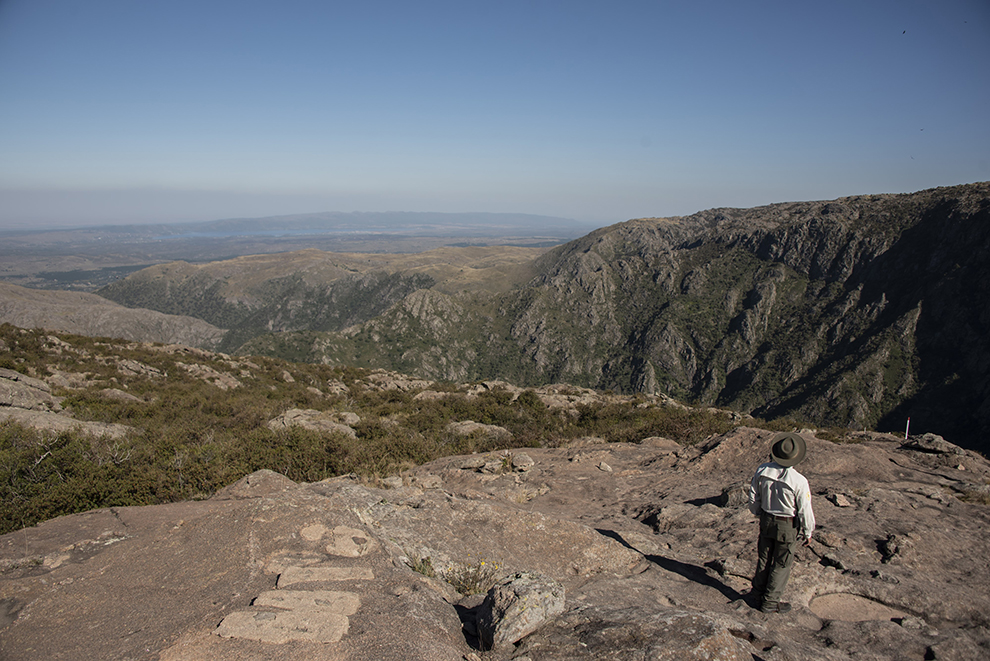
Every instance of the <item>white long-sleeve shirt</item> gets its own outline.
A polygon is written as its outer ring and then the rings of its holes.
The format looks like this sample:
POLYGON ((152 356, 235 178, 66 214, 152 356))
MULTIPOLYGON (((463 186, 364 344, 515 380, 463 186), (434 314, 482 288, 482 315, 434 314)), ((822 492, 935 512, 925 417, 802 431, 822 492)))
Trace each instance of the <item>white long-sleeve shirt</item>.
POLYGON ((812 507, 810 490, 808 480, 792 467, 785 468, 773 461, 762 465, 758 468, 751 482, 749 497, 749 506, 752 513, 758 516, 763 512, 778 516, 795 517, 799 535, 806 539, 810 538, 815 528, 815 520, 812 507))

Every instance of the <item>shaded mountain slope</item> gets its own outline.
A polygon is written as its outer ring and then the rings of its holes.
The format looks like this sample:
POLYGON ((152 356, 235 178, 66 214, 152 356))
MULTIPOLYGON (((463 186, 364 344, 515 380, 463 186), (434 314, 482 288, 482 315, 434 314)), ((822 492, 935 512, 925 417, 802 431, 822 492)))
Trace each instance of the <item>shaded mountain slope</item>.
POLYGON ((972 447, 982 442, 977 431, 990 423, 990 272, 990 184, 982 183, 901 195, 858 196, 827 202, 784 203, 751 209, 716 209, 681 218, 635 220, 605 228, 547 252, 533 265, 538 274, 525 287, 498 295, 417 291, 376 318, 340 332, 260 337, 240 349, 323 362, 371 365, 445 379, 502 378, 525 384, 564 382, 617 391, 663 391, 698 403, 723 405, 768 416, 795 415, 824 424, 902 429, 908 416, 922 429, 936 430, 972 447))
POLYGON ((230 330, 220 348, 231 351, 251 338, 263 333, 304 330, 333 332, 376 317, 409 294, 428 287, 444 291, 475 290, 501 291, 532 276, 528 266, 543 249, 500 246, 496 247, 443 248, 413 255, 327 253, 315 250, 249 256, 199 265, 177 262, 150 267, 101 289, 98 294, 128 307, 147 308, 171 314, 189 314, 230 330))
POLYGON ((660 389, 693 396, 701 402, 722 404, 773 416, 793 413, 838 424, 903 426, 905 416, 955 435, 972 435, 987 419, 990 307, 988 261, 990 257, 990 187, 982 184, 896 196, 867 196, 828 202, 782 204, 747 210, 711 210, 685 219, 635 221, 600 231, 551 252, 543 260, 544 275, 531 285, 538 295, 515 323, 514 336, 527 339, 529 354, 557 378, 566 378, 574 363, 593 362, 596 387, 660 389), (546 323, 565 304, 582 313, 570 316, 568 325, 546 323))
POLYGON ((194 347, 211 349, 216 348, 226 331, 195 317, 169 314, 146 309, 128 309, 94 294, 31 289, 0 282, 0 323, 7 323, 24 328, 42 328, 91 336, 114 337, 132 340, 183 344, 194 347))

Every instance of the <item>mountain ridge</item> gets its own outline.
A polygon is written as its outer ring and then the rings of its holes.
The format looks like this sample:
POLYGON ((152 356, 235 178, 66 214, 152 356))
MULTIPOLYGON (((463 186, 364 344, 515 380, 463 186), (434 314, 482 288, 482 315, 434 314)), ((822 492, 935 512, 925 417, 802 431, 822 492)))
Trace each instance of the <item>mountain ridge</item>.
MULTIPOLYGON (((697 403, 725 406, 772 417, 794 415, 827 424, 903 429, 906 419, 969 444, 982 442, 978 430, 990 422, 988 362, 990 226, 990 184, 982 183, 902 195, 859 196, 824 202, 783 203, 748 210, 718 209, 673 219, 637 219, 602 229, 546 252, 533 264, 539 275, 518 290, 488 298, 434 292, 434 308, 460 311, 448 325, 440 316, 425 325, 405 302, 396 304, 380 317, 337 333, 277 337, 278 345, 310 360, 342 363, 349 359, 435 378, 463 379, 496 377, 527 384, 563 381, 594 388, 667 393, 697 403), (444 364, 427 348, 444 346, 444 364)), ((279 355, 272 338, 258 337, 240 350, 279 355)))
POLYGON ((938 432, 969 448, 986 449, 980 429, 990 423, 990 271, 990 182, 901 194, 863 195, 824 201, 779 203, 750 209, 715 208, 684 217, 632 219, 549 249, 468 248, 401 256, 355 255, 301 251, 197 265, 174 263, 137 272, 99 291, 119 303, 198 317, 229 331, 221 346, 223 351, 393 370, 432 379, 462 381, 499 378, 526 386, 560 382, 619 392, 659 392, 700 405, 716 405, 770 418, 791 415, 817 424, 902 430, 909 416, 918 429, 938 432), (334 277, 317 275, 337 267, 334 277))
POLYGON ((226 333, 225 329, 217 327, 193 316, 168 314, 148 309, 133 309, 125 307, 91 293, 38 290, 0 282, 0 322, 24 328, 40 328, 92 336, 116 337, 131 340, 154 341, 170 344, 174 343, 207 349, 216 348, 226 333))

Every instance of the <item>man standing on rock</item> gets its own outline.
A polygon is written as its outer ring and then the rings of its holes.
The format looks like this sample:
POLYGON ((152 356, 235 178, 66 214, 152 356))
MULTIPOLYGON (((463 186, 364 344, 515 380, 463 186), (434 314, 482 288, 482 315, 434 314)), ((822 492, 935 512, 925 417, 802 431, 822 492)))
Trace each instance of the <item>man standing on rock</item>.
POLYGON ((750 483, 749 506, 752 513, 760 517, 760 533, 758 543, 758 565, 752 582, 753 588, 752 597, 757 600, 755 606, 768 613, 790 611, 791 605, 780 600, 790 574, 799 537, 807 547, 815 526, 808 480, 793 467, 806 457, 806 441, 796 433, 783 433, 774 438, 771 453, 772 462, 761 464, 750 483))

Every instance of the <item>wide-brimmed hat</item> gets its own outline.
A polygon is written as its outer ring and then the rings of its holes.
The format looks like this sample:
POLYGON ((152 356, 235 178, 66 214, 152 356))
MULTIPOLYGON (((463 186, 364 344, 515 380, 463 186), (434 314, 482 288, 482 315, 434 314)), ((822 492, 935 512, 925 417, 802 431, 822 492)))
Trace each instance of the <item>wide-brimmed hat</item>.
POLYGON ((807 449, 805 440, 795 432, 778 434, 774 439, 771 452, 773 460, 778 464, 784 467, 788 467, 797 465, 805 458, 807 449))

